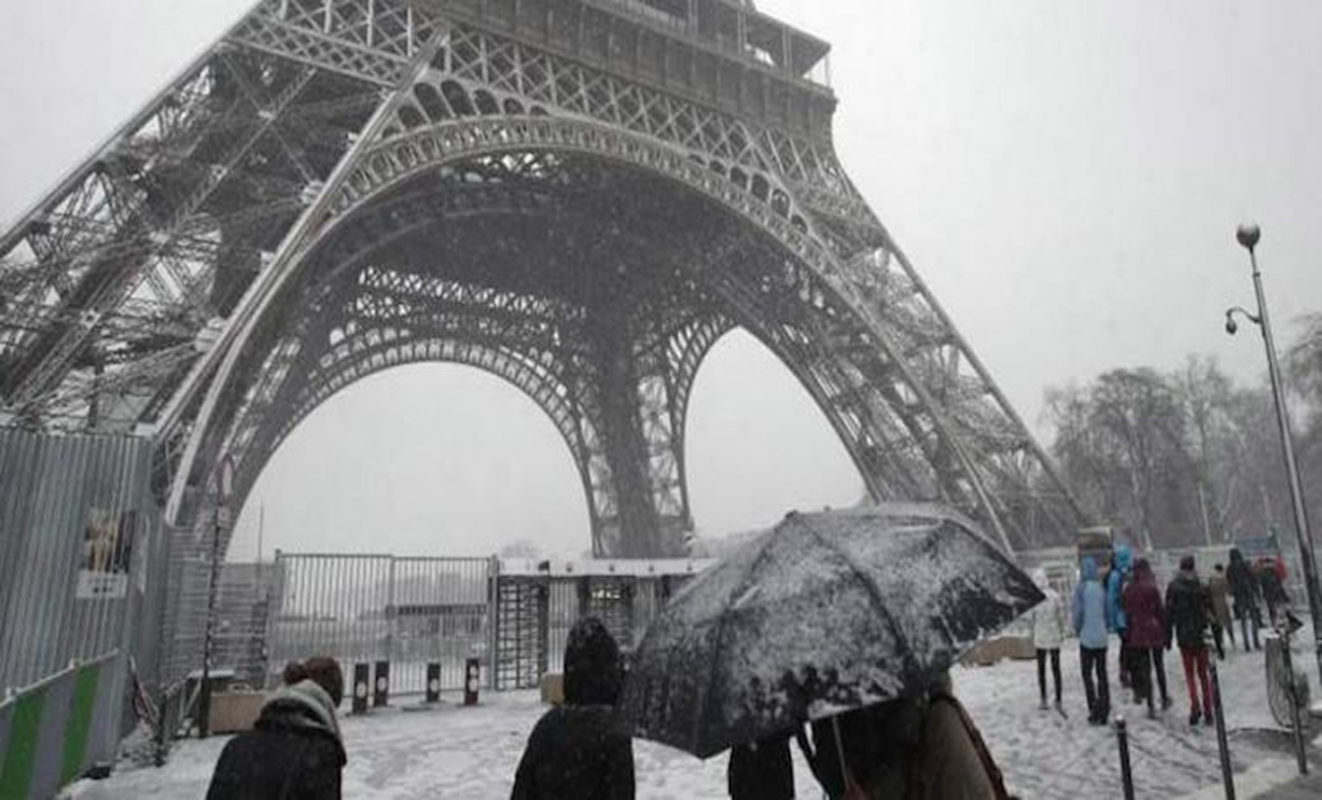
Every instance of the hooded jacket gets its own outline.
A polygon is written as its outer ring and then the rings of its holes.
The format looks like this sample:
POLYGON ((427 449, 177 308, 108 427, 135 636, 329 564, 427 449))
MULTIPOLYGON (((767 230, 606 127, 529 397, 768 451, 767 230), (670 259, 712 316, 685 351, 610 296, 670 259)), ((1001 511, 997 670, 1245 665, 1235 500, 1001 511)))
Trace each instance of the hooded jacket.
POLYGON ((1033 636, 1034 648, 1048 650, 1060 648, 1067 632, 1067 624, 1060 597, 1050 586, 1045 572, 1039 568, 1032 575, 1034 582, 1046 598, 1032 610, 1033 636))
POLYGON ((1083 559, 1081 567, 1081 581, 1075 590, 1073 608, 1073 625, 1081 646, 1090 649, 1105 649, 1108 643, 1109 619, 1106 609, 1106 595, 1098 579, 1098 572, 1095 559, 1088 555, 1083 559))
POLYGON ((338 800, 341 796, 341 769, 347 761, 331 698, 323 688, 311 679, 278 690, 265 702, 253 730, 236 736, 226 744, 217 763, 206 800, 338 800))
POLYGON ((1131 571, 1131 549, 1126 545, 1120 544, 1115 547, 1112 565, 1106 579, 1108 623, 1111 629, 1123 633, 1127 631, 1128 624, 1121 596, 1125 579, 1131 571))
POLYGON ((1169 584, 1166 595, 1166 609, 1170 626, 1181 650, 1196 650, 1206 647, 1205 635, 1210 621, 1211 605, 1210 594, 1192 569, 1182 569, 1169 584))
POLYGON ((631 737, 614 714, 614 705, 620 693, 623 677, 622 658, 615 640, 599 620, 590 617, 579 620, 570 631, 564 658, 564 704, 545 713, 531 732, 516 774, 511 800, 631 800, 636 792, 631 737))
POLYGON ((1132 579, 1123 592, 1122 604, 1128 624, 1129 646, 1139 648, 1162 648, 1167 640, 1165 611, 1160 591, 1157 587, 1149 562, 1145 559, 1138 559, 1133 567, 1132 579))
POLYGON ((1226 569, 1226 577, 1235 606, 1237 615, 1242 614, 1244 610, 1256 606, 1259 589, 1251 570, 1238 548, 1232 548, 1229 552, 1229 563, 1226 569))

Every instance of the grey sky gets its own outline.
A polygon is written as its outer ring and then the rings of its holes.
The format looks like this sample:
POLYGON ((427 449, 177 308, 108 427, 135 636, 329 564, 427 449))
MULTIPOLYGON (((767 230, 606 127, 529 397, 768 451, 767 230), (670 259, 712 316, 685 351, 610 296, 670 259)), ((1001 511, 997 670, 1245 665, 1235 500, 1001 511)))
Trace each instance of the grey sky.
MULTIPOLYGON (((1279 334, 1288 338, 1290 318, 1322 306, 1322 5, 1312 0, 1247 3, 1225 0, 834 0, 825 4, 762 0, 758 7, 832 41, 833 84, 841 103, 835 137, 847 169, 1021 413, 1039 432, 1043 388, 1091 378, 1112 366, 1176 367, 1188 352, 1211 353, 1242 380, 1257 380, 1264 369, 1259 340, 1221 334, 1222 309, 1252 300, 1247 268, 1232 236, 1236 222, 1252 216, 1265 227, 1260 254, 1279 334)), ((413 367, 354 386, 310 418, 272 462, 239 523, 238 554, 252 552, 258 501, 266 505, 267 547, 486 553, 518 537, 571 553, 587 546, 586 509, 576 474, 556 432, 528 400, 492 377, 454 367, 413 367)), ((0 219, 12 219, 248 7, 249 0, 66 0, 7 4, 0 13, 0 219)), ((828 427, 784 369, 745 336, 720 343, 698 379, 689 432, 690 481, 699 528, 713 533, 764 525, 791 507, 852 502, 862 486, 828 427)))

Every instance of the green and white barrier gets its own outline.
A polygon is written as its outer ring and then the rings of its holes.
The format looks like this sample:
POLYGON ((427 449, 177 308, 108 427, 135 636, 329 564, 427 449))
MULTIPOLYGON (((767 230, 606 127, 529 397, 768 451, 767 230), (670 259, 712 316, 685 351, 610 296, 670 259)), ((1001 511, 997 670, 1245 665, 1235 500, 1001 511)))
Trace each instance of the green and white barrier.
POLYGON ((62 787, 83 775, 95 764, 112 762, 118 741, 118 718, 122 704, 123 659, 117 652, 74 666, 23 689, 0 703, 0 800, 42 800, 54 796, 62 787))

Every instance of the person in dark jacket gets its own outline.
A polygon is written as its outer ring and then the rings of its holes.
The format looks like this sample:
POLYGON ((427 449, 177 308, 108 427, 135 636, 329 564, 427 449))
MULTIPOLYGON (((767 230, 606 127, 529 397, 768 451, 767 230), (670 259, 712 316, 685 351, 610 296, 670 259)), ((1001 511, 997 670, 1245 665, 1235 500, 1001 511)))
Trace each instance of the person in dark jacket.
POLYGON ((1249 650, 1250 641, 1254 650, 1260 650, 1258 630, 1261 626, 1261 619, 1257 600, 1259 592, 1259 584, 1255 580, 1251 570, 1238 548, 1232 548, 1229 552, 1229 564, 1226 570, 1226 577, 1234 604, 1234 616, 1240 620, 1245 652, 1249 650), (1253 635, 1250 640, 1250 629, 1253 635))
POLYGON ((289 664, 284 673, 285 685, 265 702, 253 730, 236 736, 226 744, 217 763, 206 800, 338 800, 341 796, 341 771, 347 760, 338 727, 335 711, 343 696, 343 674, 337 662, 329 658, 319 657, 289 664))
POLYGON ((1206 640, 1211 616, 1211 604, 1209 592, 1196 575, 1194 556, 1185 556, 1180 563, 1180 571, 1168 586, 1166 597, 1166 611, 1169 623, 1180 649, 1191 706, 1190 725, 1196 725, 1202 719, 1208 725, 1214 724, 1213 706, 1208 675, 1208 653, 1206 640), (1202 687, 1202 702, 1200 711, 1198 684, 1202 687), (1194 682, 1197 673, 1198 685, 1194 682))
POLYGON ((1150 719, 1156 716, 1152 678, 1153 671, 1160 690, 1162 711, 1168 709, 1172 703, 1169 698, 1162 654, 1167 638, 1167 624, 1161 595, 1147 559, 1138 558, 1133 566, 1132 579, 1124 590, 1122 601, 1128 624, 1129 637, 1131 681, 1140 698, 1146 701, 1150 719))
POLYGON ((1288 605, 1289 599, 1283 588, 1273 558, 1264 558, 1259 560, 1255 566, 1257 573, 1262 596, 1268 608, 1269 619, 1272 626, 1276 625, 1278 608, 1288 605))
POLYGON ((727 770, 727 782, 729 794, 732 800, 793 800, 795 793, 793 767, 789 743, 794 736, 793 731, 781 735, 742 745, 737 745, 731 749, 727 770))
POLYGON ((532 730, 516 773, 511 800, 631 800, 635 795, 635 779, 631 736, 613 713, 622 686, 623 666, 618 644, 598 618, 589 617, 578 620, 570 631, 564 657, 564 704, 546 712, 532 730))

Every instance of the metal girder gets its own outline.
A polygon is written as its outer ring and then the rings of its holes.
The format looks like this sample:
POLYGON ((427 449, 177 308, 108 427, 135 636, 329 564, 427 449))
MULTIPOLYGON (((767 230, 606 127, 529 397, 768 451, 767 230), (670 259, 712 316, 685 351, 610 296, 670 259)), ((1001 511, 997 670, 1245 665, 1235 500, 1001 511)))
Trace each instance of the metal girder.
POLYGON ((54 428, 156 425, 171 518, 186 526, 213 491, 208 465, 227 448, 251 453, 248 481, 301 417, 352 379, 417 357, 472 362, 520 384, 557 422, 586 479, 598 550, 666 547, 688 522, 682 435, 688 396, 702 354, 731 325, 747 328, 783 360, 823 410, 877 498, 944 498, 975 514, 1010 547, 1048 543, 1084 518, 1045 456, 925 285, 843 173, 830 140, 831 92, 798 78, 789 60, 773 68, 752 63, 744 47, 722 50, 691 29, 662 30, 622 5, 561 0, 575 23, 542 4, 514 4, 510 13, 470 0, 265 0, 0 240, 0 393, 25 423, 54 428), (574 263, 619 266, 627 280, 571 279, 574 263), (225 320, 217 341, 198 358, 188 344, 214 316, 225 320), (418 238, 437 237, 444 264, 422 264, 418 238), (469 254, 478 250, 506 267, 493 278, 469 254), (454 237, 464 229, 484 231, 493 247, 454 237), (609 29, 627 48, 617 54, 598 33, 609 29))

